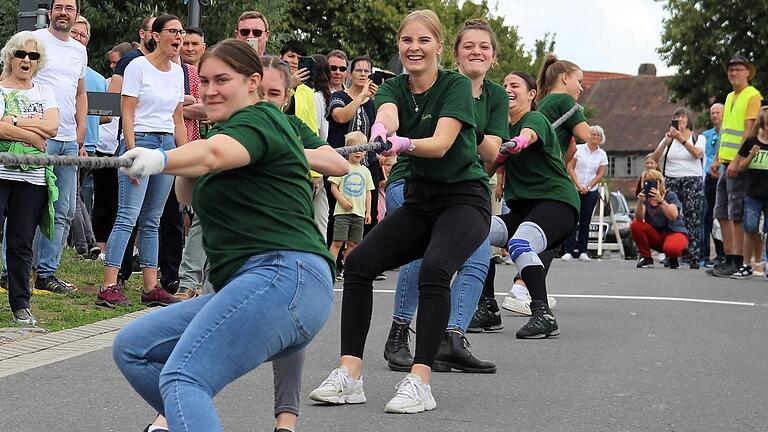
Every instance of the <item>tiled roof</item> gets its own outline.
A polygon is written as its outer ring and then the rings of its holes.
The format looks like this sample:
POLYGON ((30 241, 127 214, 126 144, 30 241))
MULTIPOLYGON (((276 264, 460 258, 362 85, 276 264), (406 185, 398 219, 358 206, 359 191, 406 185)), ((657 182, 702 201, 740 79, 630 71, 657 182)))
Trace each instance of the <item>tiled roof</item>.
POLYGON ((631 76, 626 74, 620 73, 611 72, 589 71, 583 71, 583 77, 582 86, 585 91, 592 87, 596 83, 601 80, 625 77, 631 76))
POLYGON ((674 111, 681 103, 670 103, 670 95, 664 77, 646 76, 628 76, 611 79, 600 80, 581 96, 579 101, 590 114, 589 124, 602 126, 606 134, 606 142, 603 148, 608 152, 647 152, 656 146, 667 130, 674 111))

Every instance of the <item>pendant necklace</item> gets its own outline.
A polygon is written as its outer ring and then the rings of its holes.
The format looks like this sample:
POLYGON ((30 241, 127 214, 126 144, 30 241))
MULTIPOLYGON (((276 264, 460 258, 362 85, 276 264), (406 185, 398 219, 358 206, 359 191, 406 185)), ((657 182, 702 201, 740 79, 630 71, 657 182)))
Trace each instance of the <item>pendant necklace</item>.
MULTIPOLYGON (((415 107, 414 112, 418 113, 420 108, 415 99, 413 89, 413 85, 409 76, 408 78, 409 90, 412 101, 415 107)), ((434 85, 437 79, 437 75, 432 83, 428 89, 428 90, 423 93, 424 97, 425 97, 434 85)))

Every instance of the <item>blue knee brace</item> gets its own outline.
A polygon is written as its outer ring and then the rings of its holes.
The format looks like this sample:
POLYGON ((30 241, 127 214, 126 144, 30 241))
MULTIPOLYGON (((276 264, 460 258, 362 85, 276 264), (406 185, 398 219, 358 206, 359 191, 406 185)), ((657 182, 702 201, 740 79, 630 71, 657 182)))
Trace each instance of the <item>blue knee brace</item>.
POLYGON ((522 223, 509 241, 507 246, 510 254, 510 258, 515 262, 518 271, 522 271, 524 267, 537 265, 543 266, 538 254, 546 249, 547 243, 546 235, 538 225, 532 222, 527 221, 522 223))

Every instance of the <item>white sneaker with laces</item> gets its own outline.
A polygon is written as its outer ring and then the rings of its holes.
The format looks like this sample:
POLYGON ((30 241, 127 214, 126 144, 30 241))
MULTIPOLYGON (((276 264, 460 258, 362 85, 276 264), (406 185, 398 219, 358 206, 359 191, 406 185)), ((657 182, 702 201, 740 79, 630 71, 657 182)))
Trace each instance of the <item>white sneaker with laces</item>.
POLYGON ((385 412, 390 413, 398 413, 413 414, 435 409, 436 407, 436 402, 432 394, 430 385, 422 383, 420 377, 414 374, 408 374, 404 379, 400 381, 396 387, 397 391, 395 396, 386 404, 385 412))
POLYGON ((565 261, 569 261, 573 259, 572 253, 568 252, 561 257, 561 260, 565 261))
POLYGON ((362 376, 357 380, 350 376, 347 368, 343 366, 333 370, 325 381, 317 388, 310 393, 309 398, 315 401, 332 404, 348 404, 366 403, 366 398, 363 389, 363 381, 362 376))
MULTIPOLYGON (((510 291, 506 297, 505 297, 501 307, 506 310, 522 316, 531 316, 530 304, 531 300, 530 295, 518 295, 516 296, 514 292, 510 291)), ((550 309, 554 309, 557 303, 555 297, 547 295, 547 298, 550 309)))
POLYGON ((593 260, 585 253, 581 253, 578 258, 580 260, 578 261, 588 262, 593 260))

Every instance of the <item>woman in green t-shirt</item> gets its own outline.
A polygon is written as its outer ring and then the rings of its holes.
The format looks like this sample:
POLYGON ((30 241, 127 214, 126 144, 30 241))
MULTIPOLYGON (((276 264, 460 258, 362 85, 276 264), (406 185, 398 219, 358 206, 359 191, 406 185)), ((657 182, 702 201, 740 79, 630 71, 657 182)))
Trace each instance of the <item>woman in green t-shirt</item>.
POLYGON ((124 328, 115 339, 113 354, 118 367, 134 388, 151 406, 167 418, 170 430, 223 430, 211 398, 227 385, 264 362, 292 354, 304 348, 322 328, 332 308, 332 267, 333 263, 313 219, 309 166, 296 130, 273 103, 260 103, 258 88, 264 72, 256 52, 245 42, 229 39, 213 47, 202 56, 200 64, 201 91, 208 118, 217 123, 205 138, 167 152, 137 148, 123 155, 134 163, 123 171, 135 179, 162 172, 177 175, 176 189, 180 202, 192 202, 203 229, 203 245, 210 264, 210 282, 217 293, 200 296, 141 317, 124 328))
MULTIPOLYGON (((467 20, 457 34, 453 49, 459 72, 471 80, 473 101, 476 124, 476 136, 477 152, 484 161, 491 162, 498 152, 502 140, 508 139, 509 130, 507 109, 508 101, 506 90, 485 77, 496 60, 498 44, 494 32, 483 19, 467 20)), ((492 373, 496 371, 495 363, 475 358, 469 350, 465 335, 478 303, 485 279, 489 270, 490 250, 488 243, 484 241, 461 266, 451 284, 451 315, 433 367, 434 371, 450 371, 454 369, 475 373, 492 373)), ((418 300, 418 284, 421 259, 400 268, 394 300, 393 320, 383 354, 390 368, 397 371, 409 371, 414 361, 408 343, 410 326, 416 311, 418 300)), ((387 186, 388 211, 392 212, 402 203, 405 178, 393 181, 387 186)), ((490 331, 501 330, 501 317, 495 300, 487 299, 482 304, 493 302, 495 311, 483 316, 481 326, 490 331)), ((409 163, 407 158, 399 164, 409 163)))
POLYGON ((377 118, 371 130, 371 140, 385 139, 393 145, 384 155, 408 153, 407 190, 404 205, 382 220, 347 258, 342 306, 341 345, 341 364, 309 397, 314 400, 336 404, 365 402, 362 384, 363 351, 370 323, 373 303, 373 278, 382 272, 423 257, 419 281, 419 298, 415 357, 411 372, 399 383, 397 393, 385 407, 386 412, 413 413, 434 409, 436 404, 428 384, 433 363, 450 315, 450 278, 487 236, 490 220, 490 200, 487 179, 477 153, 471 82, 465 75, 439 69, 439 56, 444 46, 440 21, 433 11, 421 10, 410 13, 402 22, 397 36, 400 59, 408 73, 386 80, 376 92, 377 118))
POLYGON ((491 244, 495 246, 507 246, 511 257, 530 292, 531 300, 530 304, 531 318, 516 334, 516 338, 541 338, 559 335, 558 325, 548 305, 544 266, 538 254, 555 248, 564 242, 573 231, 577 220, 580 203, 577 192, 566 171, 555 131, 543 113, 532 111, 536 90, 536 83, 531 76, 523 72, 512 72, 504 79, 504 86, 509 96, 510 135, 514 137, 510 142, 504 144, 494 163, 487 166, 488 172, 494 172, 501 165, 505 170, 504 197, 511 213, 493 218, 490 236, 491 244))

